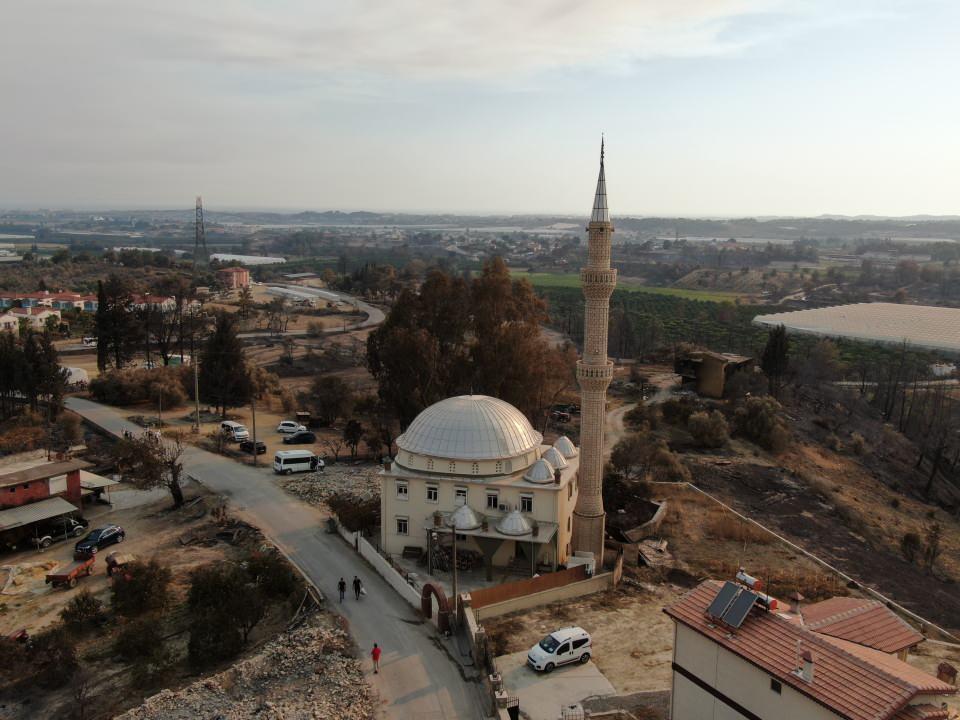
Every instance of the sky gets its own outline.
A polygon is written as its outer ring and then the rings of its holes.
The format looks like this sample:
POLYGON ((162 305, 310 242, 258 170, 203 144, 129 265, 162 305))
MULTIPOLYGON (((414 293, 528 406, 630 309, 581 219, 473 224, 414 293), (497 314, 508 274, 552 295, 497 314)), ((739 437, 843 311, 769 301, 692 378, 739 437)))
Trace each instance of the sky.
POLYGON ((857 214, 960 214, 956 175, 960 162, 960 41, 960 3, 943 0, 408 0, 6 0, 0 28, 0 208, 189 208, 200 193, 207 209, 345 210, 586 215, 591 208, 601 133, 606 137, 606 173, 611 213, 623 215, 707 216, 857 214))

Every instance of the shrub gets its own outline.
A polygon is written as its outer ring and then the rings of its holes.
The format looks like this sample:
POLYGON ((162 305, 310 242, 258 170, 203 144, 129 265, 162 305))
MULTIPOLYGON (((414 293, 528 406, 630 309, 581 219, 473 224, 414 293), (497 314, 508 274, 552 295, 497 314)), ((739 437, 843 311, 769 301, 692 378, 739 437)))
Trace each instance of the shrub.
POLYGON ((115 574, 113 578, 112 597, 113 608, 119 614, 129 617, 133 617, 148 611, 160 610, 166 606, 169 595, 169 585, 171 578, 171 573, 168 567, 160 564, 155 558, 145 562, 130 563, 124 573, 115 574))
POLYGON ((322 323, 317 321, 311 321, 307 323, 306 331, 308 336, 314 338, 320 337, 324 335, 324 327, 322 323))
POLYGON ((301 584, 297 576, 284 559, 276 552, 271 553, 253 552, 247 560, 246 568, 251 580, 268 595, 280 597, 287 597, 301 588, 301 584))
POLYGON ((158 618, 150 616, 130 621, 122 625, 116 637, 114 644, 114 651, 126 660, 136 660, 148 657, 155 653, 157 648, 163 645, 163 641, 158 618))
POLYGON ((670 425, 685 426, 690 416, 699 409, 699 403, 689 398, 675 398, 668 400, 661 404, 661 414, 664 421, 670 425))
POLYGON ((624 422, 631 428, 635 430, 655 430, 659 427, 661 419, 659 410, 657 406, 640 403, 624 415, 624 422))
POLYGON ((901 551, 905 559, 910 563, 914 563, 920 556, 923 550, 923 543, 919 535, 914 532, 906 532, 901 539, 901 551))
POLYGON ((191 664, 201 668, 236 656, 247 642, 250 632, 262 619, 266 610, 263 589, 251 581, 248 573, 236 565, 213 564, 197 568, 191 575, 191 585, 188 596, 188 604, 192 612, 188 649, 191 664))
POLYGON ((854 432, 851 434, 850 447, 852 452, 857 456, 863 455, 866 450, 866 441, 863 435, 858 432, 854 432))
POLYGON ((719 411, 715 410, 709 413, 702 411, 691 414, 687 422, 687 427, 697 445, 708 448, 721 448, 729 441, 729 429, 725 417, 719 411))
POLYGON ((184 403, 188 397, 187 388, 188 381, 192 386, 192 376, 188 377, 189 369, 185 367, 175 367, 166 366, 153 368, 135 368, 112 371, 99 376, 90 381, 90 392, 97 401, 113 405, 128 405, 149 401, 155 405, 162 397, 163 407, 173 407, 184 403))
POLYGON ((68 682, 78 667, 75 642, 63 626, 54 626, 53 628, 33 637, 33 648, 30 661, 35 669, 34 677, 38 685, 47 689, 60 688, 68 682))
POLYGON ((80 631, 85 624, 103 618, 103 603, 92 595, 88 590, 83 590, 71 599, 60 612, 60 616, 66 627, 73 631, 80 631))
POLYGON ((772 397, 750 397, 737 408, 735 415, 737 432, 749 440, 774 453, 782 452, 787 446, 790 438, 789 433, 780 415, 782 406, 772 397))
POLYGON ((326 499, 326 504, 336 515, 340 523, 348 530, 352 532, 367 532, 380 525, 381 518, 379 497, 359 498, 349 493, 337 493, 326 499))

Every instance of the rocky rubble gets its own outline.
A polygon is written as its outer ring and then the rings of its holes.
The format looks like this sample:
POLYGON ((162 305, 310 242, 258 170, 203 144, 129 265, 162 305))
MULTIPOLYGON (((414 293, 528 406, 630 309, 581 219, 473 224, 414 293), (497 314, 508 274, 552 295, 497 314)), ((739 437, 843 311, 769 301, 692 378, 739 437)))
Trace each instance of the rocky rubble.
POLYGON ((285 490, 314 505, 323 506, 326 500, 333 495, 342 493, 352 495, 359 500, 380 497, 379 466, 364 465, 360 466, 334 465, 326 468, 325 472, 317 472, 287 477, 279 481, 285 490))
POLYGON ((305 624, 270 641, 254 655, 237 663, 227 670, 176 691, 165 690, 149 698, 140 706, 118 716, 118 720, 183 720, 206 719, 239 720, 249 718, 269 720, 314 720, 333 718, 348 720, 372 720, 375 716, 375 700, 363 676, 360 662, 353 658, 350 638, 325 615, 314 615, 305 624))

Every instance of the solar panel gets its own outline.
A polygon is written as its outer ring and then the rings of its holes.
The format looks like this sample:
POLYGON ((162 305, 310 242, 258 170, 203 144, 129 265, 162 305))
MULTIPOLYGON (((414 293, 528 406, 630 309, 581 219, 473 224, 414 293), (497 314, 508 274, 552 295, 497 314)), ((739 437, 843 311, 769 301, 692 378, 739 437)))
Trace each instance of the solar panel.
POLYGON ((724 614, 721 619, 725 624, 733 628, 739 628, 746 618, 758 598, 758 595, 747 590, 743 590, 724 614))
POLYGON ((717 594, 715 598, 707 609, 707 615, 716 620, 720 620, 731 605, 741 589, 735 584, 727 581, 717 594))

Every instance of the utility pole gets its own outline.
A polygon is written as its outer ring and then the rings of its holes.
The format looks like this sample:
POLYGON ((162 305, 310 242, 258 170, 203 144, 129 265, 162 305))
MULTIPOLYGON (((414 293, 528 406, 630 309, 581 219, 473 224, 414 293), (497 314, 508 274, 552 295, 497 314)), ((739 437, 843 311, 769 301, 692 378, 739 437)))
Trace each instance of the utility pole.
POLYGON ((195 354, 191 360, 193 365, 195 404, 195 420, 193 428, 195 433, 199 433, 200 427, 200 408, 199 393, 198 364, 195 354))
POLYGON ((452 624, 455 628, 458 623, 458 573, 457 550, 457 529, 455 524, 452 530, 453 535, 452 548, 453 575, 452 578, 453 604, 453 613, 452 624))

